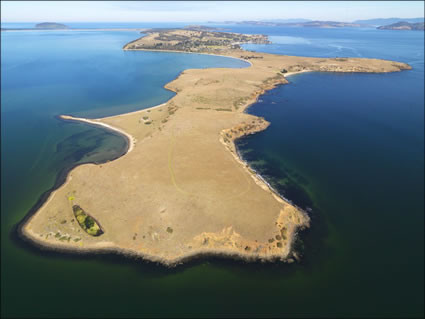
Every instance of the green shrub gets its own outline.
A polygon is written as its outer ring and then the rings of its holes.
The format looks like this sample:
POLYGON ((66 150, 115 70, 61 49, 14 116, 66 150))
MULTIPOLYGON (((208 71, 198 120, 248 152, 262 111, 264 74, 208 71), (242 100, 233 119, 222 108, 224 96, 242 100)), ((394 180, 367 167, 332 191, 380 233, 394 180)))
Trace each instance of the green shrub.
POLYGON ((102 234, 103 234, 103 232, 100 227, 94 219, 83 211, 82 208, 77 205, 73 205, 73 211, 76 218, 81 228, 89 234, 93 236, 98 236, 102 234))
POLYGON ((93 227, 95 223, 93 219, 91 217, 87 216, 84 222, 86 228, 91 228, 93 227))

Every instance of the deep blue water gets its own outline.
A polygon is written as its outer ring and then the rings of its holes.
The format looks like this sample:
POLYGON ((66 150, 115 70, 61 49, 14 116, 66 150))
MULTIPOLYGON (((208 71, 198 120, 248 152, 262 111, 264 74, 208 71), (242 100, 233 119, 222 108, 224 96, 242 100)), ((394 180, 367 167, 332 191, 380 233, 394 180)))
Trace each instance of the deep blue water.
MULTIPOLYGON (((162 87, 184 69, 206 67, 242 67, 247 65, 237 60, 208 56, 166 53, 122 52, 122 45, 140 36, 135 32, 2 32, 1 61, 2 186, 1 197, 1 262, 2 316, 101 316, 105 317, 153 315, 251 314, 305 316, 423 316, 423 269, 424 61, 423 33, 358 29, 316 29, 259 27, 225 25, 230 31, 270 34, 273 45, 246 45, 246 49, 293 55, 316 56, 354 56, 393 59, 411 64, 414 70, 389 74, 301 74, 290 78, 291 83, 266 93, 248 112, 265 117, 272 123, 267 130, 239 141, 238 146, 243 156, 283 194, 301 206, 312 207, 312 228, 303 233, 297 245, 305 255, 301 264, 246 264, 223 260, 198 261, 174 270, 168 270, 153 264, 137 264, 111 257, 72 257, 45 253, 22 246, 11 237, 11 228, 20 221, 42 193, 53 185, 57 174, 66 165, 115 157, 126 147, 123 138, 100 129, 57 121, 54 116, 64 113, 90 117, 97 117, 126 112, 162 103, 174 95, 162 87), (75 306, 75 298, 86 301, 75 306)), ((93 24, 101 28, 109 25, 93 24)))

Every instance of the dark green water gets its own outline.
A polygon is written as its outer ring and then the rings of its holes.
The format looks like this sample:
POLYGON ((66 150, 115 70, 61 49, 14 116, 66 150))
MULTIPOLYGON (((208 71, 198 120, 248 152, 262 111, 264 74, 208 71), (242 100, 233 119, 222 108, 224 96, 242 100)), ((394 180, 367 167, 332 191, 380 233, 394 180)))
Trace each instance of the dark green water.
MULTIPOLYGON (((241 62, 223 58, 178 54, 121 52, 122 45, 138 36, 134 33, 88 32, 44 34, 24 33, 2 34, 2 114, 1 269, 2 317, 111 317, 229 315, 238 316, 385 316, 423 316, 424 279, 423 274, 423 140, 423 34, 391 37, 360 30, 343 34, 326 30, 301 30, 297 36, 307 41, 267 47, 275 51, 301 55, 325 55, 342 46, 343 53, 356 52, 368 56, 381 55, 413 64, 413 71, 385 75, 365 75, 305 74, 292 77, 291 84, 277 88, 263 96, 249 111, 267 118, 273 123, 268 130, 240 141, 239 147, 244 157, 287 197, 302 206, 312 207, 312 228, 302 234, 298 245, 305 254, 300 264, 249 264, 220 259, 198 260, 172 270, 154 264, 111 256, 76 256, 53 253, 32 248, 15 239, 12 230, 45 190, 50 188, 64 166, 87 161, 99 161, 119 155, 125 147, 123 138, 100 129, 57 121, 54 116, 63 113, 94 117, 126 112, 162 103, 173 95, 161 87, 185 68, 220 66, 241 67, 241 62)), ((294 29, 274 31, 278 35, 294 36, 294 29)))

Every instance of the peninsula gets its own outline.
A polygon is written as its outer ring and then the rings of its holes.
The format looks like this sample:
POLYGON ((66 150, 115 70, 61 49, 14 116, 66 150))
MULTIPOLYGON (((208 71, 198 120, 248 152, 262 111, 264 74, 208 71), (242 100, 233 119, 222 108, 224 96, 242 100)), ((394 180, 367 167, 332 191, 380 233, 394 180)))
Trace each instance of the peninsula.
POLYGON ((424 31, 424 22, 413 23, 405 22, 407 21, 403 21, 392 24, 378 27, 377 28, 377 29, 382 30, 407 30, 424 31))
POLYGON ((45 202, 38 206, 19 227, 20 234, 36 244, 54 249, 85 253, 103 251, 140 257, 171 266, 198 255, 222 255, 251 260, 280 260, 292 262, 299 257, 292 247, 297 231, 309 226, 310 219, 306 213, 281 197, 239 157, 234 140, 266 129, 270 123, 263 119, 243 112, 262 94, 278 85, 288 83, 286 76, 299 72, 315 71, 328 72, 364 72, 369 73, 392 72, 411 69, 407 64, 385 60, 352 58, 310 58, 242 51, 240 44, 248 42, 267 43, 267 36, 214 32, 210 30, 166 29, 144 31, 146 35, 124 46, 124 50, 159 50, 187 53, 218 54, 247 61, 251 66, 238 69, 218 68, 185 70, 174 80, 164 86, 177 94, 164 104, 134 112, 98 119, 86 119, 63 115, 64 120, 85 122, 119 132, 129 141, 128 152, 116 160, 101 164, 87 164, 76 167, 70 171, 64 183, 50 193, 45 202))
POLYGON ((265 44, 270 43, 266 35, 248 35, 233 33, 211 31, 211 28, 199 26, 192 26, 182 29, 149 29, 142 32, 148 35, 124 45, 124 50, 150 50, 175 51, 197 53, 221 53, 230 50, 241 50, 240 44, 245 43, 265 44))

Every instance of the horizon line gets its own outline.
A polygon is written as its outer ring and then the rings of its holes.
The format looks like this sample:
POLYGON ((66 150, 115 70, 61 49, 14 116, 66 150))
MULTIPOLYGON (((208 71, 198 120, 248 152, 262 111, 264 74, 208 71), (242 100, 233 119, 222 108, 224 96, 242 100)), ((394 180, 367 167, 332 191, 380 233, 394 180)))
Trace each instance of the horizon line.
MULTIPOLYGON (((253 19, 231 20, 216 21, 212 20, 192 21, 170 21, 172 20, 164 21, 114 21, 111 20, 107 21, 66 21, 62 20, 58 22, 59 21, 48 21, 44 20, 41 22, 51 22, 58 23, 62 22, 71 23, 103 23, 107 22, 112 23, 164 23, 168 22, 175 23, 200 22, 207 22, 205 23, 212 22, 218 23, 225 22, 239 22, 250 21, 267 22, 273 20, 292 20, 303 19, 311 21, 326 21, 351 23, 356 21, 363 20, 368 20, 391 19, 425 19, 425 17, 419 17, 391 17, 383 18, 361 19, 356 19, 351 21, 335 20, 330 20, 326 19, 322 20, 318 19, 293 18, 281 18, 263 19, 257 20, 253 19)), ((39 23, 41 21, 4 21, 4 20, 0 23, 39 23)))

